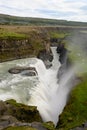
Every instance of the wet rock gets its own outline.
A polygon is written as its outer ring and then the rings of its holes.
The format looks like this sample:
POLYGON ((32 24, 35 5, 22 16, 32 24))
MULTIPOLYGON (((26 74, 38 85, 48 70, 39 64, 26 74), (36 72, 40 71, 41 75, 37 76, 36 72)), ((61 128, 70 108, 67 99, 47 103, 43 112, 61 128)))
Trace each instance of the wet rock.
POLYGON ((64 44, 58 44, 57 49, 57 53, 59 53, 59 60, 61 64, 64 64, 65 63, 67 59, 67 55, 68 51, 64 46, 64 44))
POLYGON ((84 122, 84 127, 86 127, 87 129, 87 121, 85 124, 84 122))
MULTIPOLYGON (((38 110, 37 112, 37 107, 33 106, 27 106, 23 104, 19 103, 18 103, 14 100, 13 99, 3 102, 2 100, 1 103, 4 107, 5 105, 6 110, 5 108, 4 111, 3 115, 0 116, 0 130, 6 129, 5 130, 19 129, 28 130, 28 129, 35 130, 54 130, 55 128, 54 124, 51 122, 42 123, 42 120, 40 116, 38 110)), ((0 109, 1 111, 4 109, 0 109)))
POLYGON ((39 111, 38 111, 36 106, 29 106, 19 103, 18 104, 15 100, 11 99, 12 100, 4 101, 6 102, 0 101, 0 130, 1 130, 10 126, 31 126, 31 122, 35 122, 34 121, 38 122, 42 122, 41 115, 40 117, 39 111))
POLYGON ((35 122, 31 123, 31 125, 32 127, 37 129, 40 130, 48 130, 44 127, 43 127, 42 123, 38 122, 35 122))
POLYGON ((31 76, 36 76, 37 74, 37 72, 35 68, 33 67, 21 67, 17 66, 19 67, 15 67, 8 70, 9 73, 13 74, 17 74, 21 73, 22 75, 31 76))
POLYGON ((52 65, 52 64, 49 60, 45 60, 47 61, 44 61, 44 63, 47 69, 51 67, 52 65))
POLYGON ((38 58, 44 61, 47 60, 49 60, 51 63, 53 59, 53 56, 51 51, 49 52, 48 52, 44 49, 42 50, 40 50, 37 56, 37 58, 38 58))
POLYGON ((49 68, 53 65, 51 63, 53 59, 53 55, 51 51, 48 52, 44 49, 40 51, 39 52, 37 56, 37 58, 41 59, 45 64, 46 68, 49 68))
POLYGON ((26 76, 36 76, 37 75, 36 71, 28 70, 23 70, 25 71, 21 72, 21 75, 26 76))
POLYGON ((62 41, 64 38, 52 38, 50 39, 51 45, 53 43, 57 43, 58 46, 58 43, 62 41))
POLYGON ((61 64, 60 69, 59 67, 57 78, 58 76, 59 81, 57 82, 61 82, 60 81, 65 75, 73 65, 73 64, 70 60, 68 56, 69 51, 65 48, 64 44, 60 43, 59 45, 58 43, 57 50, 56 50, 58 54, 59 52, 59 60, 61 64))
POLYGON ((16 118, 10 115, 5 115, 1 117, 0 120, 0 129, 3 129, 8 127, 9 126, 14 126, 16 122, 19 122, 16 118))
POLYGON ((11 123, 15 123, 19 121, 14 117, 10 115, 3 115, 0 119, 0 121, 8 121, 11 125, 11 123))
POLYGON ((19 122, 15 123, 15 126, 31 126, 31 123, 22 122, 19 122))
POLYGON ((7 109, 7 108, 4 102, 2 101, 0 101, 0 116, 4 114, 7 109))

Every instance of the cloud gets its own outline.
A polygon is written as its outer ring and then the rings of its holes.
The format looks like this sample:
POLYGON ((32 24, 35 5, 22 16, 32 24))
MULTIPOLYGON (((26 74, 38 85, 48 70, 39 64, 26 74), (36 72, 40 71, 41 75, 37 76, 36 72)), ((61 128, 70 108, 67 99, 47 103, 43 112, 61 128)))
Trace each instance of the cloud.
POLYGON ((3 13, 13 15, 21 16, 36 17, 50 18, 57 19, 62 19, 78 21, 82 21, 87 22, 87 1, 85 0, 79 0, 81 1, 77 0, 31 0, 33 1, 29 0, 0 0, 0 13, 3 13))

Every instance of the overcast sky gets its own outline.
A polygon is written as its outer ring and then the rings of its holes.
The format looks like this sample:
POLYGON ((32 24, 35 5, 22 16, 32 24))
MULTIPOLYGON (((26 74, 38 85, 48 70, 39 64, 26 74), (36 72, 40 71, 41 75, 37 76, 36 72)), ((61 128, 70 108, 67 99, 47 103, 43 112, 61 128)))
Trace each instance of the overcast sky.
POLYGON ((27 17, 25 16, 32 17, 39 17, 44 18, 61 19, 77 21, 80 21, 87 22, 87 0, 0 0, 0 13, 8 14, 18 16, 22 16, 27 17))

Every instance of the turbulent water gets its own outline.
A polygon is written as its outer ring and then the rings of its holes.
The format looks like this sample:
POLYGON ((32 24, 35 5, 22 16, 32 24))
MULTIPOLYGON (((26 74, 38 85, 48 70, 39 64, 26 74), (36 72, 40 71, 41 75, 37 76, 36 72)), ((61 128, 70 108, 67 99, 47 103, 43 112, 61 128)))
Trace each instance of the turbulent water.
POLYGON ((1 63, 0 66, 0 100, 14 99, 18 102, 24 103, 24 104, 37 106, 43 120, 44 121, 53 121, 55 125, 56 125, 58 121, 58 117, 62 111, 65 105, 66 105, 67 97, 68 94, 70 89, 69 84, 68 86, 67 82, 72 75, 73 73, 70 71, 67 78, 63 79, 60 85, 58 84, 58 80, 57 76, 59 67, 60 67, 60 63, 58 60, 58 55, 56 52, 56 47, 52 47, 52 51, 54 56, 53 63, 52 61, 53 66, 49 69, 47 69, 42 61, 36 58, 30 58, 17 60, 4 63, 1 63), (20 74, 11 74, 7 71, 11 68, 17 66, 22 66, 27 67, 31 66, 35 67, 39 75, 30 77, 31 76, 24 76, 20 74))

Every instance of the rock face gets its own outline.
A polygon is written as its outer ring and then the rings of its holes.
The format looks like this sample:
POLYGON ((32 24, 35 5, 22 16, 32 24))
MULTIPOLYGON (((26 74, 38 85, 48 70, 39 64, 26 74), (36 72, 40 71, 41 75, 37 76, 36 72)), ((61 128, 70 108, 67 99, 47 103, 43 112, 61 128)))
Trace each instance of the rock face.
POLYGON ((68 51, 64 46, 63 44, 58 44, 57 49, 57 53, 59 53, 59 60, 61 64, 64 64, 65 63, 67 59, 67 55, 68 51))
POLYGON ((59 60, 61 64, 60 69, 59 67, 58 75, 57 75, 59 80, 60 82, 60 80, 63 76, 68 70, 72 65, 71 61, 69 59, 68 55, 69 51, 65 48, 64 44, 60 44, 62 43, 58 44, 57 49, 58 50, 56 50, 59 55, 59 60))
POLYGON ((34 121, 42 122, 42 120, 39 113, 37 109, 37 107, 33 106, 27 106, 20 103, 18 103, 14 100, 9 100, 5 102, 1 101, 0 102, 0 129, 3 128, 10 126, 17 125, 22 125, 23 122, 27 122, 30 123, 34 121))
POLYGON ((0 101, 0 130, 4 130, 2 129, 9 130, 14 130, 12 129, 17 130, 15 129, 19 130, 21 129, 24 130, 55 130, 55 126, 54 126, 53 122, 49 122, 43 123, 39 113, 36 106, 27 106, 23 104, 19 103, 18 104, 15 100, 11 99, 12 100, 4 101, 6 102, 0 101))
POLYGON ((32 56, 34 52, 34 49, 32 45, 30 43, 29 39, 15 39, 17 38, 12 39, 8 38, 9 39, 0 39, 0 62, 2 62, 8 60, 12 60, 21 58, 26 57, 27 57, 31 54, 32 56))
POLYGON ((45 64, 46 66, 46 68, 48 68, 52 66, 52 63, 51 63, 53 59, 53 56, 51 51, 51 49, 48 53, 45 49, 40 51, 39 52, 37 56, 37 58, 41 59, 45 64))
POLYGON ((18 123, 19 122, 15 123, 6 128, 7 127, 2 127, 6 129, 4 130, 14 130, 12 129, 17 130, 56 130, 53 123, 51 122, 42 123, 38 122, 26 123, 22 123, 20 122, 18 123))
POLYGON ((32 76, 36 76, 37 74, 37 72, 35 68, 33 67, 21 67, 17 66, 19 67, 12 68, 8 70, 9 73, 14 74, 19 74, 20 72, 21 75, 32 76))

